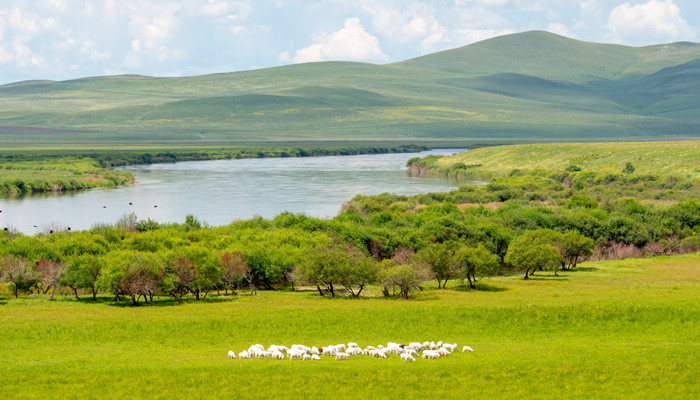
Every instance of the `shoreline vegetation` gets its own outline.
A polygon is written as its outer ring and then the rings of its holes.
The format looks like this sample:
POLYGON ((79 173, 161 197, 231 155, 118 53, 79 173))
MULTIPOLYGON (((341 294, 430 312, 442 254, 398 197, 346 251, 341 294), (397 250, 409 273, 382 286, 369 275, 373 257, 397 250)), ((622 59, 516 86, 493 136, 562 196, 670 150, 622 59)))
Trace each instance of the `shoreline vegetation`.
POLYGON ((240 149, 203 149, 151 151, 100 151, 90 152, 70 151, 71 155, 67 155, 63 152, 42 152, 23 154, 0 153, 0 196, 14 196, 38 193, 71 191, 104 187, 116 187, 134 183, 134 178, 129 172, 115 170, 107 168, 129 165, 229 159, 296 157, 419 152, 429 149, 423 145, 407 144, 409 145, 379 146, 318 147, 307 148, 301 147, 287 147, 240 149))
MULTIPOLYGON (((11 231, 0 232, 0 267, 17 297, 20 293, 70 287, 78 296, 78 289, 111 293, 115 302, 128 298, 135 304, 153 301, 154 296, 165 296, 182 300, 183 296, 205 297, 212 291, 227 291, 242 287, 269 290, 302 284, 315 288, 320 296, 331 296, 345 291, 358 298, 367 287, 380 284, 385 297, 411 298, 425 281, 435 279, 441 289, 450 281, 461 280, 475 288, 478 280, 506 271, 519 271, 529 280, 542 271, 574 270, 579 262, 690 253, 700 250, 700 181, 694 178, 637 173, 629 161, 619 173, 590 171, 577 168, 518 170, 494 178, 484 186, 465 185, 446 193, 429 193, 407 196, 386 193, 373 196, 358 195, 344 204, 338 216, 325 220, 287 212, 270 219, 237 220, 226 226, 210 227, 188 214, 183 224, 139 220, 135 214, 124 215, 116 224, 97 224, 90 230, 74 232, 58 227, 31 237, 11 231)), ((461 159, 478 149, 450 157, 427 157, 423 160, 461 159)), ((673 157, 681 164, 698 152, 695 148, 683 157, 673 157)), ((491 152, 512 151, 513 147, 479 149, 491 152)))

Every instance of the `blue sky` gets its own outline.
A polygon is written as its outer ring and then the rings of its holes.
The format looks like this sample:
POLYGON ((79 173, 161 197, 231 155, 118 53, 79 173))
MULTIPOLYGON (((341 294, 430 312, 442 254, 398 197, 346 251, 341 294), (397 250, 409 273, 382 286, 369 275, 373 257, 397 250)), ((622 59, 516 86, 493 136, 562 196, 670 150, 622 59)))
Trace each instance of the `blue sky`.
POLYGON ((383 63, 400 61, 425 54, 461 46, 499 35, 532 30, 546 30, 581 40, 639 46, 680 41, 698 41, 700 34, 700 0, 445 0, 423 1, 399 0, 20 0, 0 0, 0 84, 31 79, 65 80, 79 77, 131 73, 158 76, 180 76, 254 69, 309 61, 344 60, 383 63))

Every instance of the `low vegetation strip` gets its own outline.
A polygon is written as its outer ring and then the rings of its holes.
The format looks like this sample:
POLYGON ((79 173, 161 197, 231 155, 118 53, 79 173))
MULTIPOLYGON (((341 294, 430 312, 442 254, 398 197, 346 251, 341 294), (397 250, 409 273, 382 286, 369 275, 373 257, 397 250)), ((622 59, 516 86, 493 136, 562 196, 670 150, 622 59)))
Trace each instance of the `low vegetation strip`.
POLYGON ((28 160, 24 161, 14 161, 8 162, 7 159, 0 160, 0 195, 17 195, 31 193, 68 191, 101 187, 112 187, 131 183, 135 180, 129 172, 107 170, 103 169, 97 161, 83 158, 65 158, 28 160))
POLYGON ((59 296, 55 302, 42 295, 17 299, 0 296, 0 359, 6 360, 0 379, 0 388, 18 398, 70 397, 76 399, 142 397, 192 398, 197 396, 255 398, 324 398, 357 399, 358 389, 381 398, 463 398, 586 399, 592 396, 616 399, 691 399, 700 389, 695 367, 699 356, 696 323, 700 315, 700 285, 697 272, 700 253, 680 256, 584 263, 575 270, 559 273, 543 272, 528 282, 516 276, 485 278, 475 292, 458 285, 450 285, 450 290, 438 290, 434 282, 415 295, 417 301, 325 299, 312 292, 260 291, 256 297, 247 294, 196 301, 165 302, 159 307, 123 307, 110 301, 112 296, 98 296, 96 301, 59 296), (413 363, 394 356, 380 362, 369 357, 353 357, 341 362, 329 357, 315 362, 277 362, 273 360, 228 360, 226 350, 248 348, 250 344, 295 343, 319 344, 340 342, 347 337, 358 343, 441 339, 471 345, 476 352, 413 363))
POLYGON ((641 175, 675 176, 689 178, 700 178, 700 141, 679 141, 677 142, 635 142, 526 144, 478 148, 467 152, 445 157, 434 156, 422 159, 411 159, 408 166, 417 174, 432 174, 466 178, 487 179, 508 174, 514 170, 534 170, 538 169, 562 171, 576 171, 580 170, 611 174, 620 173, 624 171, 641 175))

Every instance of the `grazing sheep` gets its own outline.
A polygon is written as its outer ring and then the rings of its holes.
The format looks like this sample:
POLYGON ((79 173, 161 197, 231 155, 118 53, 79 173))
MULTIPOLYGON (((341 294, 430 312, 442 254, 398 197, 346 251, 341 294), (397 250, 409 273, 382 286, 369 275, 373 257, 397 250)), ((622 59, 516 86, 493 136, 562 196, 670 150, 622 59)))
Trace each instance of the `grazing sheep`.
POLYGON ((346 359, 350 356, 347 353, 343 352, 339 352, 335 355, 335 359, 337 360, 341 360, 346 359))
POLYGON ((287 347, 283 346, 278 346, 278 350, 282 352, 283 353, 287 353, 289 349, 287 347))
POLYGON ((246 359, 250 358, 249 353, 245 350, 244 350, 238 354, 238 357, 241 359, 246 359))
POLYGON ((284 355, 281 351, 277 350, 276 350, 271 353, 271 358, 277 360, 282 360, 284 359, 284 355))
POLYGON ((441 356, 446 356, 451 354, 448 350, 443 347, 442 347, 436 351, 441 356))
POLYGON ((313 354, 312 356, 311 354, 311 359, 314 360, 321 360, 319 356, 315 354, 313 354))
POLYGON ((388 355, 385 353, 381 351, 379 351, 378 350, 376 358, 377 357, 378 358, 387 359, 388 355))
POLYGON ((360 347, 356 344, 358 343, 351 342, 348 343, 348 348, 358 348, 360 347))
POLYGON ((417 351, 412 348, 408 347, 406 348, 404 348, 404 350, 402 354, 405 354, 411 356, 415 356, 417 355, 417 351))
POLYGON ((297 350, 291 349, 290 349, 287 354, 290 360, 292 360, 295 358, 302 359, 303 353, 297 350))
POLYGON ((237 358, 235 352, 233 351, 228 351, 228 357, 232 359, 233 359, 237 358))
POLYGON ((410 355, 406 353, 402 353, 400 356, 402 361, 406 362, 407 361, 411 361, 415 362, 417 360, 410 355))
POLYGON ((311 355, 307 354, 303 354, 302 356, 302 360, 310 360, 312 359, 311 355))
POLYGON ((457 347, 458 347, 456 343, 452 344, 443 344, 443 347, 450 351, 451 353, 456 351, 457 347))
POLYGON ((339 344, 334 346, 338 352, 339 351, 344 352, 346 349, 346 345, 344 344, 339 344))
POLYGON ((462 352, 469 351, 469 352, 473 352, 474 351, 471 347, 467 346, 465 346, 462 348, 462 352))
POLYGON ((422 357, 422 358, 429 359, 435 359, 440 357, 439 353, 437 351, 433 350, 427 350, 423 352, 422 357))
POLYGON ((319 348, 318 348, 314 346, 314 347, 311 348, 310 354, 315 355, 319 355, 320 353, 319 348))

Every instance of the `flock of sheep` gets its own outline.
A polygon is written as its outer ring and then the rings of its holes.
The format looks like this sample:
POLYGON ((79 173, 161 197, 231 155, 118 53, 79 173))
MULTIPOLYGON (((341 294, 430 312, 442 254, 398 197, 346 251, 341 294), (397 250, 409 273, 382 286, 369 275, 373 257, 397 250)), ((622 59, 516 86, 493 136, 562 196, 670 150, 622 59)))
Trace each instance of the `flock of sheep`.
MULTIPOLYGON (((341 344, 322 347, 311 347, 295 344, 290 347, 275 345, 271 345, 266 349, 260 344, 253 345, 239 353, 232 351, 227 352, 230 359, 269 358, 276 360, 283 360, 287 358, 291 360, 297 359, 302 360, 321 360, 321 356, 331 356, 338 360, 343 360, 353 356, 362 355, 386 359, 392 354, 398 355, 402 361, 410 361, 415 362, 420 352, 423 359, 435 359, 449 355, 458 349, 457 344, 444 343, 440 341, 436 343, 431 341, 422 343, 414 342, 407 345, 390 342, 386 346, 380 345, 376 347, 368 346, 364 349, 359 347, 356 343, 341 344)), ((468 346, 462 346, 462 352, 473 352, 472 348, 468 346)))

